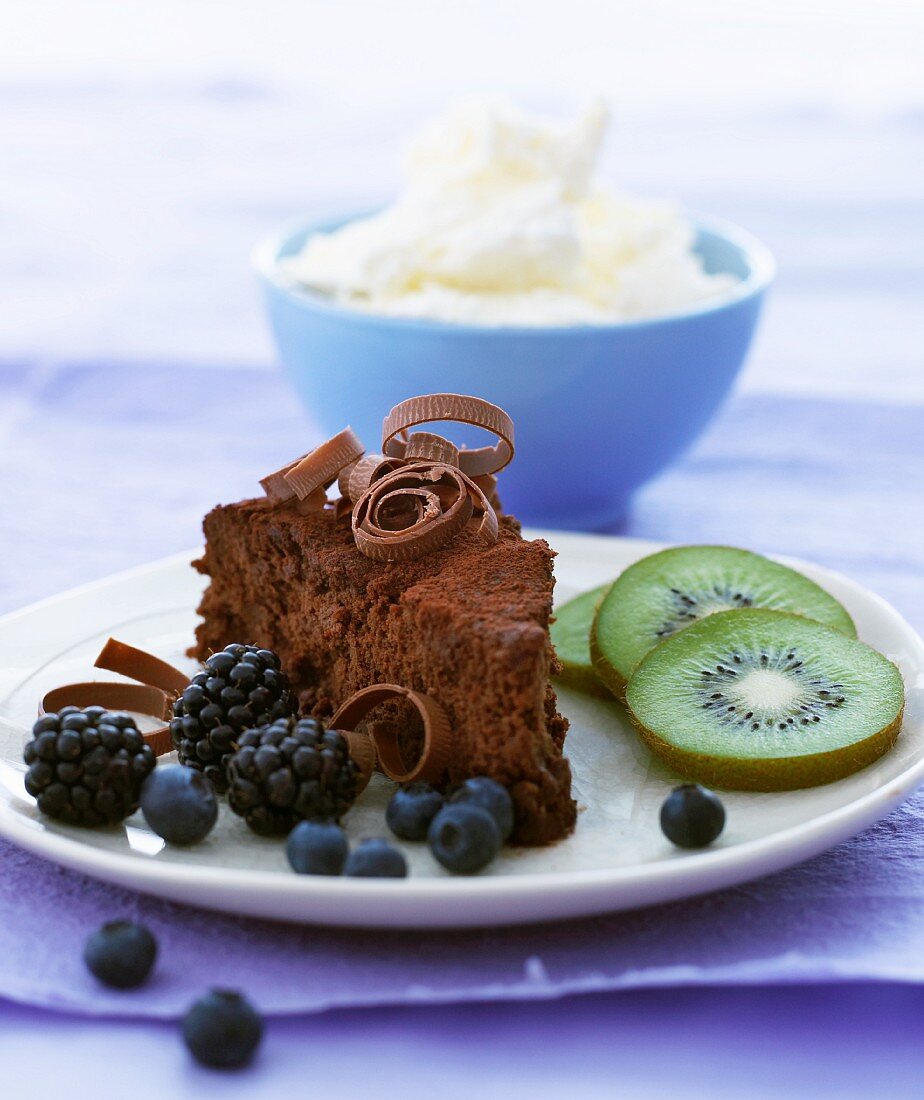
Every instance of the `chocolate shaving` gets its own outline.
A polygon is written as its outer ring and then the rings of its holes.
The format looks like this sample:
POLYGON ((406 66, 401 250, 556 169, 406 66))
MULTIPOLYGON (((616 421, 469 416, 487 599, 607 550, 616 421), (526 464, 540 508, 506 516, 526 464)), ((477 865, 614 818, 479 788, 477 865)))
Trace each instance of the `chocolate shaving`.
POLYGON ((465 527, 476 511, 481 513, 479 532, 491 542, 497 538, 498 524, 496 514, 480 488, 458 468, 442 463, 422 463, 408 465, 375 481, 357 502, 352 513, 352 527, 357 546, 368 557, 381 561, 408 561, 438 549, 454 539, 465 527))
POLYGON ((168 663, 147 652, 110 637, 94 662, 94 667, 100 668, 119 673, 144 685, 156 687, 176 698, 185 690, 190 681, 187 675, 168 663))
MULTIPOLYGON (((46 692, 39 705, 39 714, 55 712, 66 706, 102 706, 110 710, 126 710, 148 715, 162 722, 172 718, 174 701, 189 684, 189 678, 175 667, 147 652, 110 637, 94 663, 96 667, 126 675, 137 683, 111 682, 83 682, 64 685, 46 692)), ((142 735, 157 757, 173 750, 169 725, 165 724, 142 735)))
POLYGON ((353 695, 335 712, 328 726, 345 733, 355 731, 360 722, 378 706, 394 699, 405 699, 413 705, 422 719, 424 731, 423 746, 418 760, 409 767, 402 757, 396 733, 386 731, 381 725, 374 724, 372 735, 380 769, 390 778, 400 783, 420 781, 435 783, 441 780, 449 763, 451 746, 451 728, 445 710, 436 700, 429 696, 398 685, 382 683, 364 688, 353 695))
POLYGON ((404 461, 377 454, 364 456, 341 471, 338 481, 338 486, 342 495, 349 498, 353 503, 359 500, 373 482, 402 467, 404 461))
POLYGON ((428 432, 420 431, 412 434, 408 437, 404 451, 404 458, 406 462, 419 461, 426 461, 443 463, 454 466, 460 466, 460 451, 453 443, 441 436, 428 432))
POLYGON ((463 449, 459 452, 458 465, 463 472, 472 477, 496 473, 512 461, 514 450, 514 430, 512 420, 504 410, 482 399, 458 394, 431 394, 408 399, 395 406, 384 420, 382 451, 390 457, 405 458, 410 441, 408 430, 422 424, 436 422, 458 422, 480 427, 498 436, 498 444, 475 449, 463 449))
POLYGON ((286 483, 299 499, 303 500, 319 490, 325 489, 334 482, 342 469, 362 456, 365 448, 349 426, 300 459, 282 474, 286 483))
MULTIPOLYGON (((321 494, 321 508, 326 498, 324 491, 337 477, 341 470, 362 456, 364 447, 351 428, 347 427, 335 436, 274 472, 259 480, 268 499, 274 504, 281 504, 294 498, 314 500, 321 494)), ((318 510, 312 505, 308 506, 308 511, 318 510)))
POLYGON ((481 399, 457 394, 432 394, 411 398, 395 406, 383 423, 383 454, 364 455, 362 444, 349 427, 304 456, 260 480, 271 503, 287 505, 302 515, 330 509, 337 522, 349 512, 356 545, 368 557, 382 561, 402 561, 416 558, 450 543, 473 518, 480 517, 479 532, 490 541, 497 539, 499 503, 495 473, 510 461, 514 453, 512 420, 503 410, 481 399), (452 441, 430 431, 409 431, 422 424, 447 421, 474 425, 496 434, 498 441, 494 445, 473 449, 458 448, 452 441), (326 490, 336 479, 341 498, 329 502, 326 490))
POLYGON ((341 496, 334 501, 332 506, 335 522, 351 517, 354 505, 351 499, 345 496, 341 496))
MULTIPOLYGON (((56 712, 66 706, 75 706, 81 708, 100 706, 112 711, 130 711, 150 716, 163 723, 172 717, 174 697, 155 687, 138 683, 127 683, 107 681, 71 683, 51 690, 42 698, 38 711, 39 715, 56 712)), ((169 725, 163 724, 142 735, 157 757, 174 750, 169 725)))
POLYGON ((280 504, 295 497, 295 492, 285 479, 285 475, 312 452, 303 455, 270 474, 260 479, 260 483, 268 499, 274 504, 280 504))
POLYGON ((377 765, 377 756, 374 742, 370 735, 354 730, 339 730, 347 741, 349 754, 359 769, 359 778, 356 792, 357 796, 365 790, 377 765))
POLYGON ((496 475, 478 475, 471 479, 484 494, 491 506, 497 514, 502 514, 503 510, 502 505, 497 490, 498 480, 496 475))
POLYGON ((322 511, 328 502, 327 494, 325 488, 319 488, 303 499, 293 498, 288 506, 299 514, 309 514, 322 511))

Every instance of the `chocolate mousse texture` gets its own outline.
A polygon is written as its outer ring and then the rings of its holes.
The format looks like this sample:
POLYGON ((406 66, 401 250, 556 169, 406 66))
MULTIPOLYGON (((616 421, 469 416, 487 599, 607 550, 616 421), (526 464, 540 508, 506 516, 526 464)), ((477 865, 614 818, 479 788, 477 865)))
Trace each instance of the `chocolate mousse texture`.
MULTIPOLYGON (((569 765, 562 752, 568 722, 559 712, 549 678, 557 665, 548 632, 552 602, 554 553, 544 540, 524 540, 514 517, 501 516, 498 540, 488 546, 472 525, 448 546, 411 561, 378 563, 358 551, 349 522, 337 521, 330 509, 306 514, 258 498, 216 508, 205 517, 206 551, 196 567, 211 578, 199 609, 202 617, 192 655, 202 659, 233 641, 247 641, 276 650, 299 696, 303 712, 325 720, 354 692, 376 682, 391 682, 431 695, 446 709, 453 732, 452 758, 442 784, 449 786, 473 775, 491 776, 509 788, 517 814, 513 843, 544 846, 572 831, 576 816, 569 765)), ((419 717, 404 703, 389 703, 368 719, 391 726, 409 760, 420 746, 419 717)))

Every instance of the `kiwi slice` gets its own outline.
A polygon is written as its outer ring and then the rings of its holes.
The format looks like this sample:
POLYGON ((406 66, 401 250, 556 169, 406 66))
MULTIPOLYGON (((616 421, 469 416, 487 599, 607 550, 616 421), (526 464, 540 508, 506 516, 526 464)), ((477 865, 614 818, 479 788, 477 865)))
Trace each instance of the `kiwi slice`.
POLYGON ((626 703, 643 740, 678 773, 707 785, 746 790, 775 791, 818 785, 840 779, 868 765, 892 747, 898 735, 904 706, 904 689, 900 671, 888 659, 865 644, 805 618, 785 612, 757 609, 716 613, 688 627, 654 648, 642 661, 627 684, 626 703))
POLYGON ((583 692, 609 697, 609 691, 600 681, 594 672, 590 650, 590 630, 598 607, 611 585, 608 584, 580 594, 556 609, 554 621, 550 629, 552 643, 562 667, 557 677, 564 683, 583 692))
POLYGON ((792 569, 752 552, 724 546, 687 546, 663 550, 638 561, 624 571, 611 587, 600 607, 591 630, 591 650, 595 673, 615 694, 622 696, 629 676, 648 651, 657 644, 705 616, 726 610, 760 607, 792 612, 815 620, 855 638, 857 632, 848 613, 838 601, 812 581, 792 569))

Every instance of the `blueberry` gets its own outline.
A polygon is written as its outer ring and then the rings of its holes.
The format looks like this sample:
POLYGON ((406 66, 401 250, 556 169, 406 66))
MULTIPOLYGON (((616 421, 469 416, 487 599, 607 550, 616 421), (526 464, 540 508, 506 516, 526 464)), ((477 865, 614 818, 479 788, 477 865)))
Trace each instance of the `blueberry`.
POLYGON ((146 927, 131 921, 120 920, 107 923, 87 940, 84 951, 84 960, 89 970, 100 982, 113 988, 128 989, 141 985, 147 978, 154 964, 157 952, 156 939, 146 927))
POLYGON ((183 1038, 189 1050, 197 1061, 208 1067, 224 1069, 240 1068, 249 1063, 262 1038, 263 1024, 261 1016, 239 992, 219 989, 214 989, 191 1006, 183 1020, 183 1038))
POLYGON ((289 833, 286 843, 286 855, 291 866, 296 873, 335 876, 342 873, 348 854, 348 844, 343 829, 334 822, 303 821, 289 833))
POLYGON ((353 877, 393 878, 405 878, 408 872, 406 861, 402 853, 383 839, 374 838, 361 841, 348 857, 344 869, 344 874, 353 877))
POLYGON ((157 766, 143 784, 140 802, 143 816, 153 831, 171 844, 190 845, 201 841, 213 828, 218 816, 218 802, 212 785, 202 772, 178 764, 157 766))
POLYGON ((393 833, 404 840, 417 841, 426 839, 430 823, 444 804, 444 796, 426 783, 413 783, 395 791, 386 808, 386 822, 393 833))
POLYGON ((501 836, 502 842, 506 842, 512 833, 514 824, 514 814, 512 800, 507 790, 498 782, 487 777, 474 777, 463 782, 451 795, 449 799, 450 804, 465 803, 473 803, 488 811, 494 818, 501 836))
POLYGON ((685 784, 675 788, 663 803, 660 812, 660 823, 663 832, 672 843, 683 848, 701 848, 709 845, 721 834, 725 823, 725 810, 720 800, 713 792, 695 784, 685 784))
POLYGON ((428 842, 432 854, 443 867, 455 874, 472 874, 484 868, 497 856, 502 844, 501 835, 494 817, 485 809, 469 800, 448 805, 437 814, 429 829, 428 842))

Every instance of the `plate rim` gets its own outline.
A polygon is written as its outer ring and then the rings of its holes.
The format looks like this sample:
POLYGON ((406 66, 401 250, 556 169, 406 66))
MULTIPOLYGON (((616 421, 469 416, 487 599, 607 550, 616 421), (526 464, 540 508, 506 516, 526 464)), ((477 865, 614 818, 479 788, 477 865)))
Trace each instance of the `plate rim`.
MULTIPOLYGON (((457 921, 430 914, 417 922, 413 912, 428 905, 464 900, 469 903, 525 901, 539 893, 545 900, 580 895, 588 902, 576 907, 565 905, 562 916, 588 915, 674 900, 741 883, 804 860, 846 840, 887 814, 924 783, 924 755, 896 776, 840 806, 770 834, 718 848, 674 854, 671 859, 609 868, 522 873, 509 876, 410 878, 399 881, 285 875, 278 871, 194 865, 143 859, 89 845, 69 835, 35 827, 14 815, 0 815, 0 836, 42 858, 99 879, 163 897, 189 900, 188 888, 198 895, 201 890, 258 892, 262 899, 315 899, 328 910, 340 899, 353 908, 366 898, 376 906, 386 898, 402 911, 399 921, 383 921, 376 908, 367 921, 348 918, 337 922, 352 926, 449 927, 523 923, 553 919, 545 908, 541 914, 493 914, 482 920, 460 911, 457 921), (659 886, 657 899, 623 905, 613 895, 629 884, 642 893, 659 886)), ((65 600, 186 563, 201 555, 201 546, 84 583, 0 616, 0 629, 65 600)), ((886 615, 907 640, 917 664, 924 670, 924 641, 911 624, 885 599, 840 572, 790 556, 767 555, 818 575, 831 577, 886 615)), ((524 536, 572 544, 627 545, 644 553, 675 544, 629 537, 527 529, 524 536)), ((333 923, 333 918, 309 912, 301 919, 306 923, 333 923)), ((216 896, 214 908, 230 908, 229 899, 216 896)))

